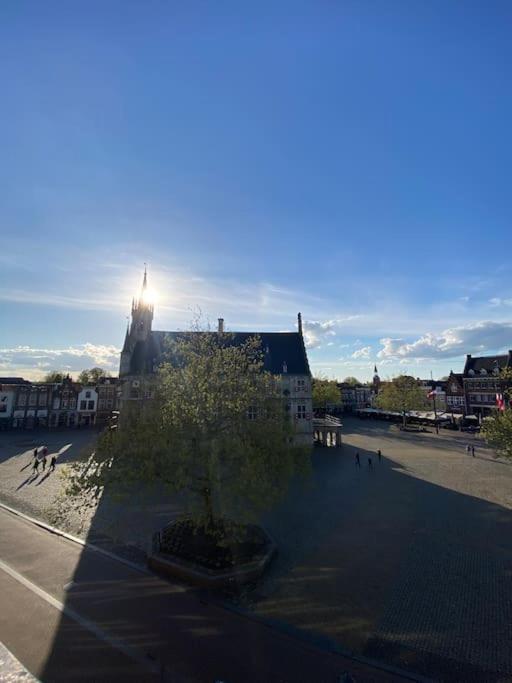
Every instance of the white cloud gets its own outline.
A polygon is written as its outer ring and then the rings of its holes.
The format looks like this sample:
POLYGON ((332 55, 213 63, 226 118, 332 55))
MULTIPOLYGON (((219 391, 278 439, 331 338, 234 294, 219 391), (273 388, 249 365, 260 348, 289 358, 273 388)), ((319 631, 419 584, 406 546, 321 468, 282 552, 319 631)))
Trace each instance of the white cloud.
POLYGON ((1 374, 20 375, 33 380, 42 379, 48 370, 52 369, 59 370, 64 370, 75 376, 82 370, 94 366, 98 366, 112 373, 117 373, 119 362, 120 349, 112 345, 98 345, 87 343, 86 344, 59 349, 35 348, 28 346, 19 346, 11 348, 0 348, 0 370, 1 374))
POLYGON ((352 358, 356 359, 363 358, 369 358, 370 356, 371 350, 371 346, 367 346, 356 350, 352 355, 352 358))
POLYGON ((303 331, 306 347, 311 348, 319 348, 327 339, 336 335, 337 323, 336 319, 323 322, 313 321, 309 321, 305 320, 303 324, 303 331))
POLYGON ((504 306, 512 306, 512 299, 503 299, 499 297, 494 297, 490 299, 489 300, 489 304, 494 308, 504 306))
MULTIPOLYGON (((360 318, 360 315, 351 315, 341 318, 330 319, 323 322, 311 320, 305 320, 303 323, 303 331, 306 347, 311 349, 318 348, 325 344, 332 345, 326 342, 332 342, 331 337, 335 337, 341 330, 344 324, 350 321, 360 318)), ((348 344, 341 344, 340 348, 348 347, 348 344)))
POLYGON ((428 332, 410 344, 399 338, 384 338, 379 341, 384 346, 377 355, 380 359, 393 358, 400 361, 410 359, 454 358, 469 353, 483 353, 512 347, 512 322, 504 322, 481 321, 474 324, 446 329, 437 335, 428 332))

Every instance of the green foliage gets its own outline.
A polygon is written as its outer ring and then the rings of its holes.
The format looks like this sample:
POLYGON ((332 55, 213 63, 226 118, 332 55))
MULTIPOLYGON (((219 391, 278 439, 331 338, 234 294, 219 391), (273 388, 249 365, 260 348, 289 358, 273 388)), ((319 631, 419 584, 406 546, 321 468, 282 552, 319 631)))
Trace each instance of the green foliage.
POLYGON ((63 372, 62 372, 54 370, 48 372, 45 376, 43 381, 49 383, 58 383, 62 382, 65 376, 63 372))
POLYGON ((326 410, 329 404, 341 404, 341 396, 340 391, 335 381, 322 378, 313 378, 312 390, 313 406, 315 410, 326 410))
POLYGON ((428 401, 425 389, 419 386, 418 381, 409 376, 401 375, 388 382, 382 384, 376 400, 377 407, 385 410, 398 412, 402 413, 405 425, 407 413, 412 410, 428 410, 431 406, 428 401))
POLYGON ((349 377, 344 378, 343 383, 344 383, 351 386, 360 386, 361 382, 356 378, 352 376, 347 376, 349 377))
POLYGON ((80 384, 85 385, 96 385, 101 378, 111 376, 106 371, 98 367, 94 367, 94 368, 83 370, 79 375, 77 380, 80 384))
POLYGON ((509 408, 502 412, 500 411, 494 415, 483 420, 482 427, 482 434, 489 445, 495 449, 498 454, 512 459, 512 409, 509 408))
POLYGON ((186 512, 198 526, 213 532, 222 527, 222 520, 231 519, 240 524, 257 519, 257 514, 277 501, 286 490, 290 478, 296 473, 307 469, 309 449, 300 449, 292 445, 292 426, 286 412, 278 380, 264 370, 259 338, 252 338, 241 346, 230 345, 230 336, 196 332, 183 335, 182 339, 168 348, 167 358, 154 378, 154 398, 141 406, 138 402, 130 415, 124 414, 118 430, 104 432, 96 450, 87 463, 73 467, 67 482, 67 494, 78 499, 85 494, 98 498, 104 490, 119 498, 128 497, 135 487, 156 484, 164 486, 169 493, 182 493, 186 512))

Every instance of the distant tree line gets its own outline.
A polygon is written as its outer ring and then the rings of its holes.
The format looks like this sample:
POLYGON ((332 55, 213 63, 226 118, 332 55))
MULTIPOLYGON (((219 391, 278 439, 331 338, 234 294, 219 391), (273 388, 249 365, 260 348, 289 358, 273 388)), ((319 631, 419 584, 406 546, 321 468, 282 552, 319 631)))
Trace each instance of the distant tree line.
MULTIPOLYGON (((77 382, 83 385, 88 385, 97 384, 100 379, 111 375, 108 372, 98 367, 92 367, 94 368, 82 370, 78 376, 77 382)), ((53 370, 46 374, 43 381, 49 383, 60 383, 65 379, 68 374, 65 371, 53 370)))

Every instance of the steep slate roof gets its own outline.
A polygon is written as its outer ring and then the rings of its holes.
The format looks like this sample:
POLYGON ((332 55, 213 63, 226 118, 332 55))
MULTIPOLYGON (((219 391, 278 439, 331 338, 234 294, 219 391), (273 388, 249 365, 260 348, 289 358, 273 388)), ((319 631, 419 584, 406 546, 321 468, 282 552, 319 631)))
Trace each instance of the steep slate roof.
POLYGON ((20 377, 0 377, 0 385, 3 384, 17 385, 20 384, 30 384, 30 382, 20 377))
MULTIPOLYGON (((283 374, 283 363, 286 363, 287 374, 310 374, 310 370, 302 336, 297 332, 278 333, 274 332, 226 332, 226 338, 234 345, 241 345, 252 337, 257 336, 261 339, 261 346, 264 353, 265 362, 264 369, 276 375, 283 374)), ((129 373, 135 375, 153 372, 154 367, 160 363, 165 346, 165 339, 174 340, 180 340, 197 333, 193 332, 153 331, 146 342, 137 342, 132 353, 129 373)), ((216 331, 209 334, 218 334, 216 331)))
POLYGON ((463 374, 466 378, 470 370, 474 370, 475 375, 478 375, 483 368, 488 374, 491 374, 497 364, 500 369, 508 367, 512 367, 512 349, 505 355, 496 355, 477 357, 467 356, 463 374))

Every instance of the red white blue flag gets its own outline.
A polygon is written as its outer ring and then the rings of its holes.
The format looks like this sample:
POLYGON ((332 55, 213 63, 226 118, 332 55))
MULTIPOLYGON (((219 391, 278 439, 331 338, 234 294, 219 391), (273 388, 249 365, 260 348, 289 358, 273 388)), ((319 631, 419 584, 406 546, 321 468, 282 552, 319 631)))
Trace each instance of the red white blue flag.
POLYGON ((496 405, 498 410, 500 411, 504 411, 505 409, 505 402, 504 397, 502 393, 497 393, 496 396, 496 405))

